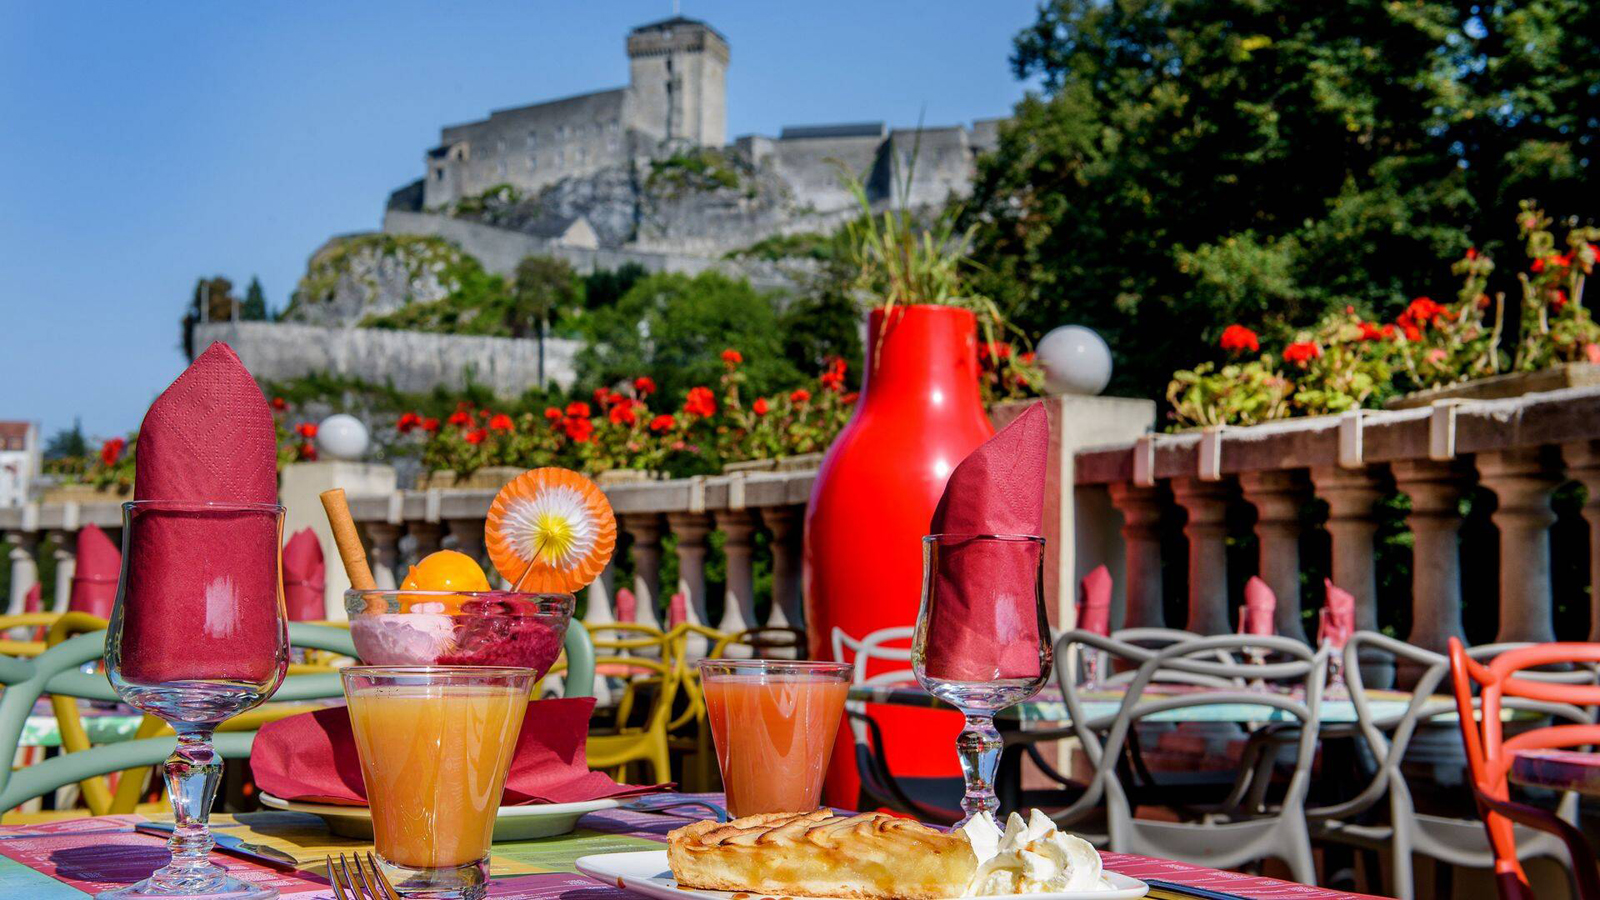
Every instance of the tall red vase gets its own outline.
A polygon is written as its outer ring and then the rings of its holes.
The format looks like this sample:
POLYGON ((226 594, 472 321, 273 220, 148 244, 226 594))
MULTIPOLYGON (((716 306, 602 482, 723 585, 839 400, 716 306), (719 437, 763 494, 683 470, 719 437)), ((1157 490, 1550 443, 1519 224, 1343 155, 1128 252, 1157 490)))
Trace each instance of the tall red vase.
MULTIPOLYGON (((804 566, 806 617, 812 659, 831 659, 831 636, 835 626, 856 639, 882 628, 914 625, 918 611, 922 573, 921 541, 952 469, 994 432, 980 398, 975 317, 970 311, 942 306, 910 305, 870 313, 862 395, 854 415, 827 452, 814 485, 806 515, 804 566)), ((954 742, 962 722, 955 713, 871 705, 868 711, 884 728, 890 767, 897 776, 959 775, 954 742)), ((848 727, 841 727, 827 781, 826 800, 835 807, 854 808, 859 789, 854 750, 848 727)), ((867 674, 907 666, 902 662, 872 664, 867 674)))

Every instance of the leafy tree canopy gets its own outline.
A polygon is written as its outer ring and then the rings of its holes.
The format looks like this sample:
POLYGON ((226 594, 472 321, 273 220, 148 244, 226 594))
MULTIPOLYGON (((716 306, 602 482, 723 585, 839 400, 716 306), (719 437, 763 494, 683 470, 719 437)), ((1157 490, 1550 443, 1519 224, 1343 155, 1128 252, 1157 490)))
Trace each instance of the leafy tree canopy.
POLYGON ((252 276, 246 292, 245 298, 240 308, 240 319, 247 321, 265 321, 269 316, 264 291, 257 277, 252 276))
POLYGON ((89 452, 88 441, 81 428, 81 420, 75 418, 73 426, 67 429, 60 429, 47 440, 42 454, 45 459, 53 460, 87 456, 89 452))
POLYGON ((588 343, 576 359, 580 382, 589 387, 614 384, 644 374, 652 376, 666 397, 681 398, 691 386, 715 384, 724 368, 720 353, 729 348, 740 350, 745 361, 743 368, 752 396, 794 386, 802 375, 783 355, 775 296, 755 290, 748 282, 709 271, 693 277, 676 273, 654 274, 641 279, 611 307, 596 310, 585 319, 588 343))
MULTIPOLYGON (((980 286, 1030 332, 1072 321, 1100 329, 1119 355, 1119 388, 1156 395, 1175 366, 1218 355, 1214 344, 1223 327, 1239 320, 1281 335, 1347 303, 1389 318, 1415 295, 1451 293, 1449 261, 1471 246, 1506 259, 1521 258, 1513 223, 1519 198, 1536 198, 1559 217, 1595 214, 1600 184, 1591 176, 1600 126, 1600 7, 1580 0, 1509 0, 1484 4, 1426 0, 1355 0, 1334 4, 1273 0, 1051 0, 1016 41, 1013 66, 1018 78, 1037 79, 1043 89, 1019 103, 995 153, 982 160, 968 214, 976 223, 980 286)), ((1515 267, 1505 266, 1497 289, 1514 289, 1515 267)))

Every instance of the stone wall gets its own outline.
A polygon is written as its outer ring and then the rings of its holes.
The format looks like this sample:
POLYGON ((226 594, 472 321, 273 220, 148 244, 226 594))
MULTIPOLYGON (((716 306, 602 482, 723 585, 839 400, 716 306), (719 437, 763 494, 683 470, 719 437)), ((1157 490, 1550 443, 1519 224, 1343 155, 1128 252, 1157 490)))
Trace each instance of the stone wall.
MULTIPOLYGON (((197 325, 194 346, 201 350, 214 341, 228 342, 257 379, 279 381, 320 373, 343 375, 380 385, 390 383, 398 390, 410 393, 429 391, 438 384, 460 389, 468 380, 488 386, 499 396, 513 397, 538 384, 538 342, 533 340, 264 322, 223 322, 197 325)), ((575 379, 574 358, 582 343, 553 337, 545 341, 546 375, 550 381, 566 387, 575 379)))

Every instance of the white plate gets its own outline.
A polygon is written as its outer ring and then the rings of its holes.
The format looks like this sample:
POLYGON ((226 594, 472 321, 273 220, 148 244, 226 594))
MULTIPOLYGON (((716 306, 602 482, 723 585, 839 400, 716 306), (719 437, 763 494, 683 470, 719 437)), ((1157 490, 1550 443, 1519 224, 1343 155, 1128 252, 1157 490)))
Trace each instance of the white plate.
MULTIPOLYGON (((496 842, 525 840, 566 834, 574 830, 577 820, 586 813, 619 807, 624 801, 616 799, 600 799, 574 803, 503 806, 498 810, 493 837, 496 842)), ((335 835, 370 840, 373 836, 370 812, 367 807, 346 806, 289 801, 264 793, 259 796, 263 805, 281 810, 306 813, 323 818, 335 835)))
MULTIPOLYGON (((680 888, 672 877, 665 849, 592 855, 578 858, 574 864, 580 872, 609 885, 660 900, 683 900, 688 897, 703 900, 732 900, 739 895, 728 892, 680 888)), ((1030 900, 1134 900, 1145 896, 1150 888, 1144 882, 1114 872, 1105 872, 1105 878, 1113 885, 1113 889, 1094 892, 1061 892, 1024 895, 1030 900)), ((743 894, 743 898, 766 900, 758 894, 743 894)), ((1013 897, 995 900, 1018 900, 1013 897)))

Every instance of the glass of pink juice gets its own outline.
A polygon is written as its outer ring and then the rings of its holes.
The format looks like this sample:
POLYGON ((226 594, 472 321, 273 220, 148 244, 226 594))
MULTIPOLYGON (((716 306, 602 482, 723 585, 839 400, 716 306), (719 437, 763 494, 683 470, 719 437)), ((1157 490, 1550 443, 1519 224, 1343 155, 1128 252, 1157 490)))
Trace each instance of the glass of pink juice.
POLYGON ((378 667, 352 666, 341 670, 354 736, 371 813, 377 857, 398 890, 406 897, 447 898, 485 897, 490 842, 506 778, 536 675, 534 669, 469 666, 378 667))
POLYGON ((778 660, 702 660, 699 665, 705 701, 730 815, 737 817, 773 812, 804 812, 818 808, 822 785, 844 708, 853 666, 844 663, 778 660))

